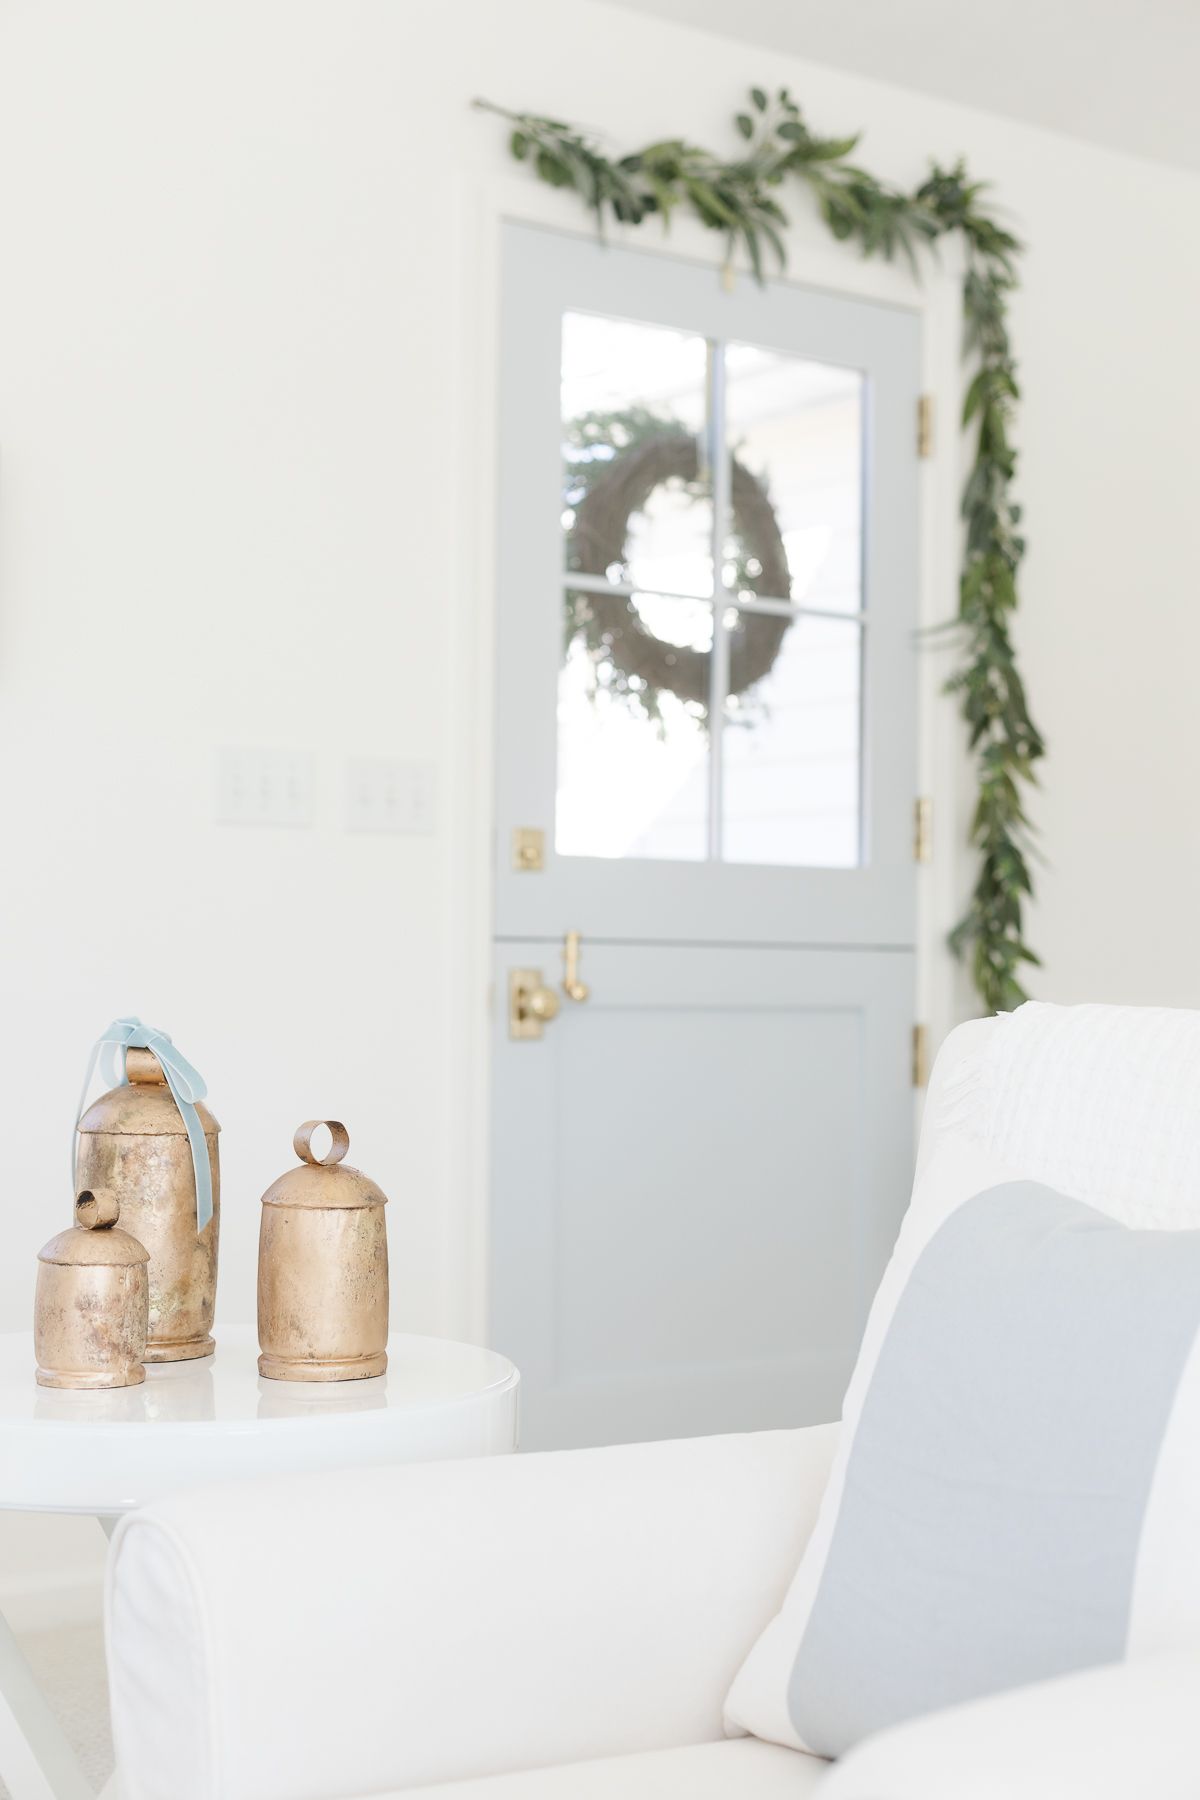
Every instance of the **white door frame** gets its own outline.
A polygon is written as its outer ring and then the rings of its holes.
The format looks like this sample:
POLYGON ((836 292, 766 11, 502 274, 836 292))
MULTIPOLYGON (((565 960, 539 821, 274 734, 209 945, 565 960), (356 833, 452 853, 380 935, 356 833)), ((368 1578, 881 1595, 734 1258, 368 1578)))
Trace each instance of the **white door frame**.
MULTIPOLYGON (((448 1190, 455 1200, 443 1234, 442 1313, 447 1331, 486 1342, 489 1179, 490 1028, 494 842, 492 779, 499 417, 498 390, 502 236, 505 222, 538 224, 577 236, 593 235, 576 198, 544 187, 529 178, 500 175, 464 180, 459 190, 457 255, 450 285, 462 305, 460 340, 470 351, 458 385, 464 547, 451 604, 451 669, 446 796, 452 973, 446 1000, 453 1080, 447 1115, 448 1190)), ((790 281, 825 291, 906 306, 922 317, 922 386, 934 408, 934 453, 919 466, 919 618, 923 630, 952 618, 957 610, 961 528, 962 253, 956 239, 944 243, 919 282, 903 266, 863 260, 854 250, 832 243, 822 222, 807 210, 787 236, 790 281)), ((952 702, 940 692, 954 654, 941 640, 932 640, 918 658, 918 790, 933 801, 933 858, 917 870, 917 1016, 927 1024, 933 1048, 972 1007, 969 983, 946 949, 946 935, 962 909, 973 871, 966 836, 972 803, 961 726, 952 702)), ((611 233, 612 242, 714 265, 724 240, 686 219, 674 221, 669 238, 649 226, 611 233)))

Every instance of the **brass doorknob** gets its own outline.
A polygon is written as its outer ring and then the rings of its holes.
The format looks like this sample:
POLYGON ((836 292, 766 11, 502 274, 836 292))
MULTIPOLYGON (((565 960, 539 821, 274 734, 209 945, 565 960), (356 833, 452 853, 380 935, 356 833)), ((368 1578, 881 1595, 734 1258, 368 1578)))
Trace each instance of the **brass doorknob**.
POLYGON ((540 1039, 545 1025, 558 1015, 560 1003, 557 993, 544 983, 541 971, 536 969, 514 969, 509 971, 508 1017, 510 1038, 521 1040, 540 1039))
POLYGON ((538 985, 527 990, 524 995, 523 1006, 525 1014, 546 1023, 552 1021, 559 1013, 559 1000, 554 990, 546 986, 538 985))

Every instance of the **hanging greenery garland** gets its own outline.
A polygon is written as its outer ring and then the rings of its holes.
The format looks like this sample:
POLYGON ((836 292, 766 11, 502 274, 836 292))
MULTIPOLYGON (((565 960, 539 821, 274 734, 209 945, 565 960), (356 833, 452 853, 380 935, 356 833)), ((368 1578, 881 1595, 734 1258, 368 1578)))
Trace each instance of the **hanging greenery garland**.
POLYGON ((947 688, 957 696, 976 760, 978 796, 970 833, 980 863, 968 908, 949 938, 954 954, 969 959, 974 984, 987 1010, 1008 1010, 1025 999, 1021 967, 1039 961, 1023 937, 1023 905, 1032 888, 1028 864, 1030 828, 1021 797, 1046 749, 1031 718, 1011 639, 1010 620, 1017 603, 1017 575, 1025 548, 1011 491, 1017 458, 1009 437, 1018 388, 1006 317, 1021 245, 986 209, 984 184, 970 181, 961 162, 946 170, 936 165, 912 195, 886 185, 851 161, 859 139, 815 137, 786 88, 771 99, 757 87, 734 120, 742 151, 728 160, 680 139, 665 139, 616 159, 606 156, 593 139, 563 121, 476 103, 510 121, 510 152, 549 185, 576 190, 603 232, 608 219, 634 226, 655 215, 666 225, 679 206, 725 237, 725 269, 743 249, 757 281, 765 282, 768 259, 787 267, 782 229, 790 223, 777 195, 789 177, 806 183, 835 238, 855 241, 866 256, 905 257, 919 273, 918 251, 951 232, 961 232, 968 253, 963 292, 968 354, 977 366, 966 393, 963 423, 974 432, 974 458, 962 499, 966 531, 957 620, 963 654, 947 688))
MULTIPOLYGON (((628 582, 627 537, 630 521, 658 487, 681 489, 691 500, 702 501, 706 492, 697 437, 678 421, 634 406, 614 413, 591 413, 572 422, 567 429, 568 470, 565 500, 570 520, 567 542, 567 569, 610 581, 614 567, 628 582)), ((565 626, 567 642, 581 638, 594 665, 604 670, 608 691, 636 699, 640 712, 660 720, 660 697, 665 691, 707 713, 711 671, 710 650, 666 642, 647 626, 630 596, 587 589, 568 589, 565 626)), ((765 484, 734 455, 731 466, 732 544, 736 589, 774 598, 791 592, 791 576, 778 521, 765 484)), ((773 666, 792 620, 785 616, 743 614, 729 633, 728 694, 739 697, 765 677, 773 666)))

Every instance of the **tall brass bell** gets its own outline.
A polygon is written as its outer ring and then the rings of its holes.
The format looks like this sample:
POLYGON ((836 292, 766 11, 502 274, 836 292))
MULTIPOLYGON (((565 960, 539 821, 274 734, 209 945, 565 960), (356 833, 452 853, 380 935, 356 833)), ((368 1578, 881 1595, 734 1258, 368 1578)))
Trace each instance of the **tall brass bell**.
POLYGON ((76 1224, 53 1238, 39 1253, 34 1326, 37 1383, 46 1387, 100 1389, 137 1385, 143 1381, 148 1312, 147 1250, 130 1235, 115 1226, 120 1211, 113 1193, 84 1190, 76 1198, 76 1224))
POLYGON ((198 1231, 196 1188, 191 1149, 183 1117, 168 1086, 159 1058, 148 1048, 129 1047, 125 1052, 126 1085, 115 1087, 95 1101, 79 1120, 76 1188, 109 1189, 117 1196, 123 1225, 149 1252, 149 1327, 145 1360, 153 1364, 212 1355, 219 1233, 219 1124, 202 1102, 196 1104, 211 1173, 212 1218, 198 1231))
POLYGON ((292 1142, 302 1165, 283 1174, 263 1195, 258 1278, 259 1371, 266 1378, 297 1381, 341 1381, 381 1375, 386 1368, 389 1312, 389 1279, 384 1195, 373 1181, 341 1161, 349 1147, 349 1134, 339 1121, 311 1121, 299 1126, 292 1142), (312 1151, 312 1135, 323 1123, 330 1133, 331 1145, 323 1160, 312 1151))

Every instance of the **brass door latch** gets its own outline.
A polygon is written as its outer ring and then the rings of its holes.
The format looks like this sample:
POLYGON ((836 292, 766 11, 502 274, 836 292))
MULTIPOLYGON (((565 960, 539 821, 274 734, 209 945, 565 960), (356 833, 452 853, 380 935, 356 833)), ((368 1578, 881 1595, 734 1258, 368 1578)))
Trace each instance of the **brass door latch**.
MULTIPOLYGON (((536 1041, 542 1038, 544 1029, 560 1012, 559 994, 545 983, 540 969, 518 968, 508 972, 508 1016, 509 1038, 520 1041, 536 1041)), ((589 1000, 590 987, 579 978, 581 934, 571 930, 564 937, 562 991, 568 999, 577 1004, 589 1000)))

